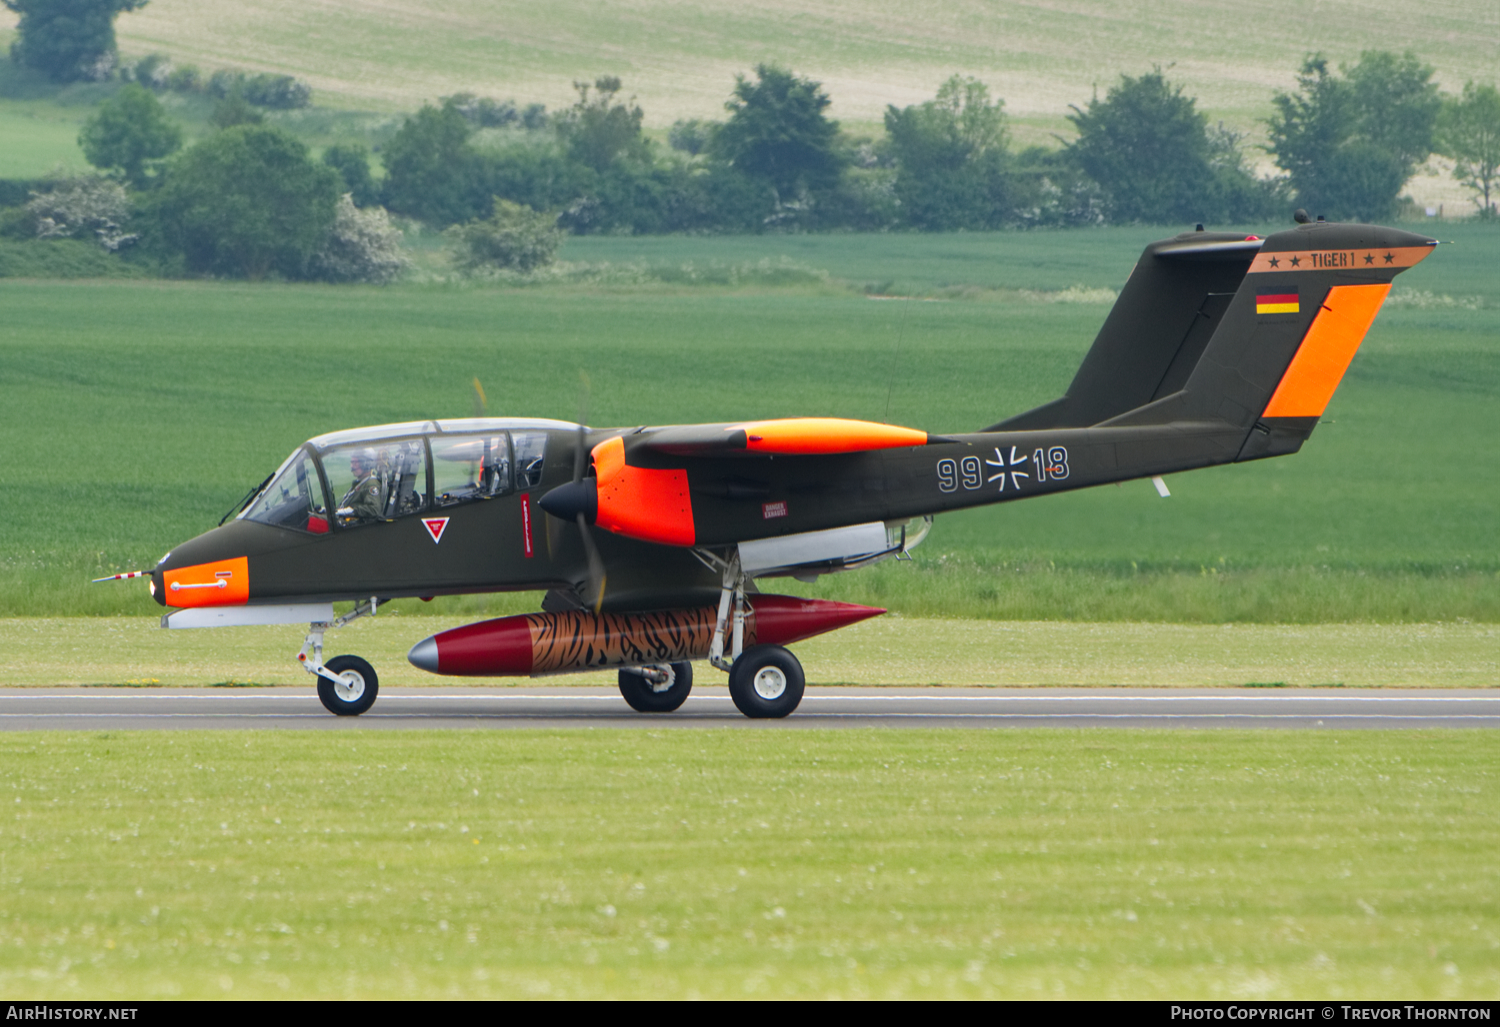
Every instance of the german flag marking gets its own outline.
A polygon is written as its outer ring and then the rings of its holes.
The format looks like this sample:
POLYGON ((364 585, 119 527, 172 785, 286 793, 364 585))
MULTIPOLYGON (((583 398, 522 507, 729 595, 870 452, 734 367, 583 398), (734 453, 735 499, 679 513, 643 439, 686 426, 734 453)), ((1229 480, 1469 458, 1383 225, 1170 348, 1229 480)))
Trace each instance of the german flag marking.
POLYGON ((1258 292, 1256 298, 1256 315, 1279 314, 1297 314, 1300 309, 1298 292, 1294 290, 1289 292, 1258 292))

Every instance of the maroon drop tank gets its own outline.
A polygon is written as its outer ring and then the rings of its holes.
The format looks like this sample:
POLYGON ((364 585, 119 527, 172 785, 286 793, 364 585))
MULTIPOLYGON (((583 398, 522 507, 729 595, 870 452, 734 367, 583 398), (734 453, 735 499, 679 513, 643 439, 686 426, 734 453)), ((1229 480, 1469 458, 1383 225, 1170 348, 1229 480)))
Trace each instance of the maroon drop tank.
MULTIPOLYGON (((706 606, 654 612, 607 614, 576 612, 518 615, 475 623, 436 634, 414 646, 407 657, 414 666, 437 674, 459 676, 532 676, 579 670, 648 665, 707 659, 718 608, 706 606)), ((744 647, 760 644, 784 645, 844 627, 887 612, 881 608, 776 595, 747 595, 744 647)))

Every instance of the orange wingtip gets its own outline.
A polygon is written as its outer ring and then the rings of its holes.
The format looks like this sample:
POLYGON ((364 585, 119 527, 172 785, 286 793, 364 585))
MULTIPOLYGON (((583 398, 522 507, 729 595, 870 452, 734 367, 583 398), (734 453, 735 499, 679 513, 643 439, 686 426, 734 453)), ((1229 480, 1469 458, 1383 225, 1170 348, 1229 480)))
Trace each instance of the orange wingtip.
POLYGON ((163 579, 166 604, 171 607, 184 608, 236 605, 244 605, 249 599, 248 558, 241 557, 233 559, 179 568, 164 572, 163 579))
POLYGON ((929 440, 926 432, 893 425, 836 418, 793 418, 735 425, 733 429, 746 431, 748 452, 806 455, 851 453, 872 450, 925 445, 929 440))

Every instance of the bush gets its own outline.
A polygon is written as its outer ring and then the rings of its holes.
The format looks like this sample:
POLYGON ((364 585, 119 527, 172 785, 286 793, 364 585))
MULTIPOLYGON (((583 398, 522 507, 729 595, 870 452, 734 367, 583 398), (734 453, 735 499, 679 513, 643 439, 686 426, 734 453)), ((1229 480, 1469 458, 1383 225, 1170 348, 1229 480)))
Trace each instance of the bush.
POLYGON ((165 54, 154 53, 148 55, 137 62, 132 70, 132 76, 135 82, 145 87, 158 90, 166 88, 170 76, 173 70, 170 60, 165 54))
POLYGON ((205 86, 205 91, 211 96, 218 99, 224 99, 237 92, 241 91, 245 73, 229 69, 219 69, 209 76, 205 86))
POLYGON ((125 189, 118 183, 99 175, 79 175, 59 180, 47 193, 35 193, 25 208, 35 227, 35 234, 38 239, 92 238, 105 250, 113 253, 137 241, 139 235, 123 233, 121 226, 129 217, 131 204, 125 189))
POLYGON ((441 102, 445 104, 451 103, 466 120, 476 128, 502 128, 518 123, 521 115, 513 100, 497 101, 491 98, 480 98, 471 93, 460 93, 450 97, 441 98, 441 102))
POLYGON ((675 122, 669 129, 668 142, 672 149, 687 153, 692 156, 697 156, 707 151, 716 127, 715 123, 701 119, 686 119, 675 122))
POLYGON ((71 239, 24 241, 0 240, 0 278, 14 277, 56 279, 115 278, 140 278, 146 275, 145 269, 112 256, 89 242, 71 239))
POLYGON ((312 86, 288 75, 263 74, 247 78, 243 81, 243 94, 246 101, 256 106, 270 109, 285 110, 305 108, 311 103, 312 86))
POLYGON ((265 123, 265 117, 247 102, 240 93, 236 92, 216 103, 208 121, 219 130, 242 125, 260 125, 265 123))
POLYGON ((227 99, 237 94, 254 106, 271 109, 297 109, 307 107, 311 101, 312 89, 310 85, 287 75, 262 74, 253 76, 235 69, 220 69, 208 78, 205 89, 210 95, 219 99, 227 99))
POLYGON ((497 197, 493 202, 493 212, 490 218, 452 227, 447 233, 454 246, 454 261, 461 269, 471 272, 497 268, 525 272, 552 265, 565 235, 557 226, 557 218, 497 197))
POLYGON ((202 75, 198 68, 192 65, 183 65, 172 68, 166 80, 166 87, 173 92, 188 93, 201 91, 204 85, 202 75))
POLYGON ((288 278, 306 277, 310 259, 329 237, 341 193, 339 176, 332 168, 313 162, 304 143, 271 126, 237 126, 213 135, 183 153, 169 168, 162 186, 151 201, 162 245, 183 255, 187 271, 260 279, 274 271, 288 278))
POLYGON ((312 258, 309 269, 311 277, 338 283, 362 283, 385 284, 398 278, 411 264, 401 250, 402 233, 392 223, 385 209, 377 206, 363 211, 356 207, 350 194, 346 193, 340 198, 331 229, 321 248, 312 258))

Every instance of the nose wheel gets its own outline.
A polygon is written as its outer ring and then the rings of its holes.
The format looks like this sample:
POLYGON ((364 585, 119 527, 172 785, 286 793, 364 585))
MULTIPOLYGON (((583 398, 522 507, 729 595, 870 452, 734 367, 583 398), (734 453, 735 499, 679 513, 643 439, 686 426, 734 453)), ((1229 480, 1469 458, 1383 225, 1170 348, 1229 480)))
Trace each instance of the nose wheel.
POLYGON ((317 677, 317 690, 320 701, 328 711, 340 716, 357 716, 367 711, 375 702, 378 692, 378 678, 372 666, 360 657, 345 654, 324 662, 322 656, 324 635, 327 629, 341 627, 360 617, 374 614, 381 600, 373 597, 367 601, 358 601, 353 610, 329 622, 313 622, 297 659, 305 670, 317 677))
POLYGON ((372 666, 360 657, 344 654, 327 661, 325 668, 335 676, 335 680, 319 675, 317 688, 319 699, 330 712, 342 716, 356 716, 367 711, 375 702, 378 692, 378 678, 372 666))

